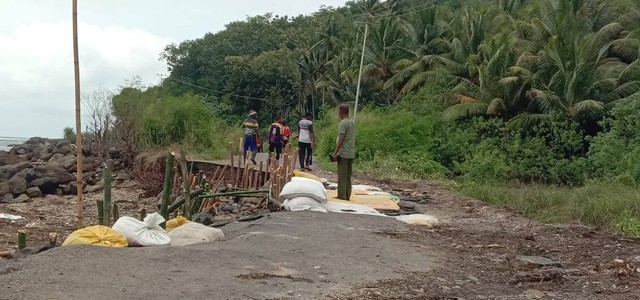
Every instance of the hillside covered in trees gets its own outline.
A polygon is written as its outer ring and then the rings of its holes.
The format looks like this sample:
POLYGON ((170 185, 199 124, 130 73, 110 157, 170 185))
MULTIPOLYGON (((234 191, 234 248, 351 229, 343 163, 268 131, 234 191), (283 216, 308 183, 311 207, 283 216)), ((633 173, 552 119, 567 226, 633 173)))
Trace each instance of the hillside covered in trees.
POLYGON ((281 114, 293 122, 305 111, 312 111, 319 117, 319 154, 329 153, 335 141, 336 117, 332 107, 355 99, 365 32, 360 109, 357 116, 358 144, 357 170, 404 178, 435 178, 447 181, 467 194, 515 208, 526 213, 550 221, 576 219, 640 233, 640 194, 637 190, 640 180, 640 2, 633 0, 367 0, 350 2, 340 8, 324 8, 308 16, 276 16, 268 14, 228 24, 225 30, 165 48, 161 58, 168 63, 170 75, 158 86, 145 88, 131 84, 113 98, 115 128, 124 128, 138 151, 180 143, 212 156, 223 155, 229 141, 238 141, 238 127, 250 109, 258 111, 262 125, 281 114))

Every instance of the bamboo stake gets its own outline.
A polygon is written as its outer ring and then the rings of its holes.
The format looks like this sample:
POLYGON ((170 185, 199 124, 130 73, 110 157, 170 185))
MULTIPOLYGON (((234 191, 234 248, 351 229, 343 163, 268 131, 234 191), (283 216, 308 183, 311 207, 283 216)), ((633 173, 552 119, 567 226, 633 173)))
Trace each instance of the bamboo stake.
MULTIPOLYGON (((201 187, 203 185, 203 181, 205 177, 205 176, 201 170, 200 170, 197 175, 196 178, 196 186, 199 187, 201 187)), ((192 187, 191 189, 195 189, 197 187, 192 187)))
MULTIPOLYGON (((248 173, 249 161, 248 156, 245 160, 243 174, 243 188, 247 188, 248 184, 248 173)), ((247 153, 248 155, 248 152, 247 153)))
POLYGON ((281 189, 281 176, 279 175, 275 178, 277 178, 276 183, 277 181, 276 190, 276 195, 275 195, 277 200, 279 201, 280 197, 281 189))
POLYGON ((249 179, 248 180, 248 189, 253 189, 254 185, 254 167, 252 167, 254 166, 250 167, 248 174, 249 179))
MULTIPOLYGON (((220 167, 216 167, 216 168, 213 174, 211 179, 211 183, 214 183, 217 179, 219 175, 220 177, 220 172, 221 168, 220 167)), ((228 167, 228 164, 227 165, 228 167)))
POLYGON ((26 248, 26 231, 24 230, 19 230, 18 233, 18 249, 22 249, 26 248))
MULTIPOLYGON (((223 182, 225 178, 224 174, 229 166, 228 163, 227 165, 223 167, 221 174, 222 174, 219 179, 216 185, 212 191, 210 192, 216 193, 220 186, 223 182)), ((204 208, 206 208, 207 207, 210 201, 208 199, 204 201, 203 202, 199 210, 200 213, 204 208)))
MULTIPOLYGON (((298 161, 299 151, 300 150, 297 146, 294 151, 294 156, 293 154, 291 168, 292 171, 296 169, 296 161, 298 161)), ((302 166, 301 167, 302 169, 302 166)))
POLYGON ((113 218, 114 220, 118 220, 119 218, 119 214, 118 207, 117 203, 113 203, 113 218))
POLYGON ((271 179, 271 173, 273 164, 272 163, 273 157, 273 153, 269 153, 269 155, 267 163, 265 167, 266 167, 267 172, 267 176, 265 181, 271 179))
POLYGON ((110 226, 111 224, 110 220, 111 206, 111 171, 110 167, 105 162, 103 171, 104 191, 104 199, 103 206, 104 204, 103 213, 105 214, 103 218, 103 224, 101 225, 110 226))
POLYGON ((161 215, 167 220, 169 216, 168 211, 169 201, 171 190, 172 182, 171 182, 173 175, 173 168, 175 157, 171 153, 167 156, 166 163, 165 175, 161 209, 161 215))
MULTIPOLYGON (((286 175, 290 165, 289 157, 290 157, 288 152, 285 152, 283 160, 283 173, 286 175)), ((290 144, 287 144, 287 146, 290 146, 290 144)))
MULTIPOLYGON (((235 177, 234 154, 233 147, 231 142, 229 142, 230 150, 230 155, 231 177, 231 182, 235 187, 235 183, 234 179, 235 177)), ((213 184, 213 181, 212 182, 213 184)))
POLYGON ((180 149, 180 167, 182 171, 183 176, 183 186, 185 198, 185 203, 183 211, 183 215, 188 219, 190 218, 191 196, 190 198, 190 176, 189 171, 187 168, 186 153, 185 155, 184 149, 180 149))
POLYGON ((260 186, 263 186, 264 184, 264 176, 265 178, 263 171, 264 173, 263 168, 263 161, 260 161, 259 166, 259 170, 261 177, 260 186))
POLYGON ((254 169, 252 173, 253 175, 253 183, 251 187, 251 188, 256 189, 260 188, 259 187, 259 171, 255 169, 254 169))
POLYGON ((96 200, 97 204, 98 214, 98 221, 99 225, 105 225, 104 218, 105 217, 104 210, 104 201, 102 200, 96 200))
POLYGON ((73 37, 74 72, 75 86, 75 98, 76 144, 76 150, 77 166, 76 170, 77 174, 76 178, 77 182, 77 222, 76 226, 78 230, 84 226, 83 208, 83 178, 82 180, 83 162, 82 152, 83 146, 81 120, 81 110, 80 79, 79 62, 78 39, 78 19, 77 14, 78 9, 77 0, 72 0, 73 37))
POLYGON ((173 192, 173 191, 177 190, 177 189, 180 185, 180 177, 178 172, 174 169, 173 174, 173 183, 171 187, 171 191, 173 192))

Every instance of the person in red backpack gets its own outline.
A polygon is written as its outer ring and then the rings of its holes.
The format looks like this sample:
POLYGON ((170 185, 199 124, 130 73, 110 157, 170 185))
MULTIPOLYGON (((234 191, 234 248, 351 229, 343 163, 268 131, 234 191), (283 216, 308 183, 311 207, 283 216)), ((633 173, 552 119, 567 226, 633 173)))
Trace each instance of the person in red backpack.
POLYGON ((283 139, 283 146, 285 146, 289 143, 291 136, 291 129, 288 125, 286 121, 283 121, 283 131, 282 135, 283 139))

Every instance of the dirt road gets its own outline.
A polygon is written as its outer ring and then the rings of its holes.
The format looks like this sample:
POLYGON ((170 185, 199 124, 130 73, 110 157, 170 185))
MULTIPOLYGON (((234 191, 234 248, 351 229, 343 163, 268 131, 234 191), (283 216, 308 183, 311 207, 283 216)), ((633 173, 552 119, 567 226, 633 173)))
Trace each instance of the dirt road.
POLYGON ((640 299, 640 241, 579 225, 540 225, 508 210, 490 206, 423 182, 391 182, 360 178, 359 183, 370 183, 392 190, 419 210, 438 217, 443 225, 435 229, 406 225, 389 218, 340 214, 304 213, 275 213, 254 222, 230 224, 222 228, 227 236, 225 240, 211 244, 183 247, 108 249, 96 247, 61 247, 18 261, 0 261, 0 299, 451 299, 640 299), (543 256, 552 260, 544 266, 523 262, 534 258, 521 256, 543 256))

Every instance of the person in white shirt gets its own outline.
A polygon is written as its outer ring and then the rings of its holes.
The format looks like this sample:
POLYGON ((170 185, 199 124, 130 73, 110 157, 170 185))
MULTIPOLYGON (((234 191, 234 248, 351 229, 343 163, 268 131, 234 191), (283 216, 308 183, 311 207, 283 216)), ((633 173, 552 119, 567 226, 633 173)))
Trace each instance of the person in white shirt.
POLYGON ((298 137, 299 143, 299 162, 301 169, 311 171, 310 167, 309 167, 312 163, 312 150, 315 144, 315 136, 313 126, 313 115, 309 112, 307 112, 299 123, 299 133, 298 137))

